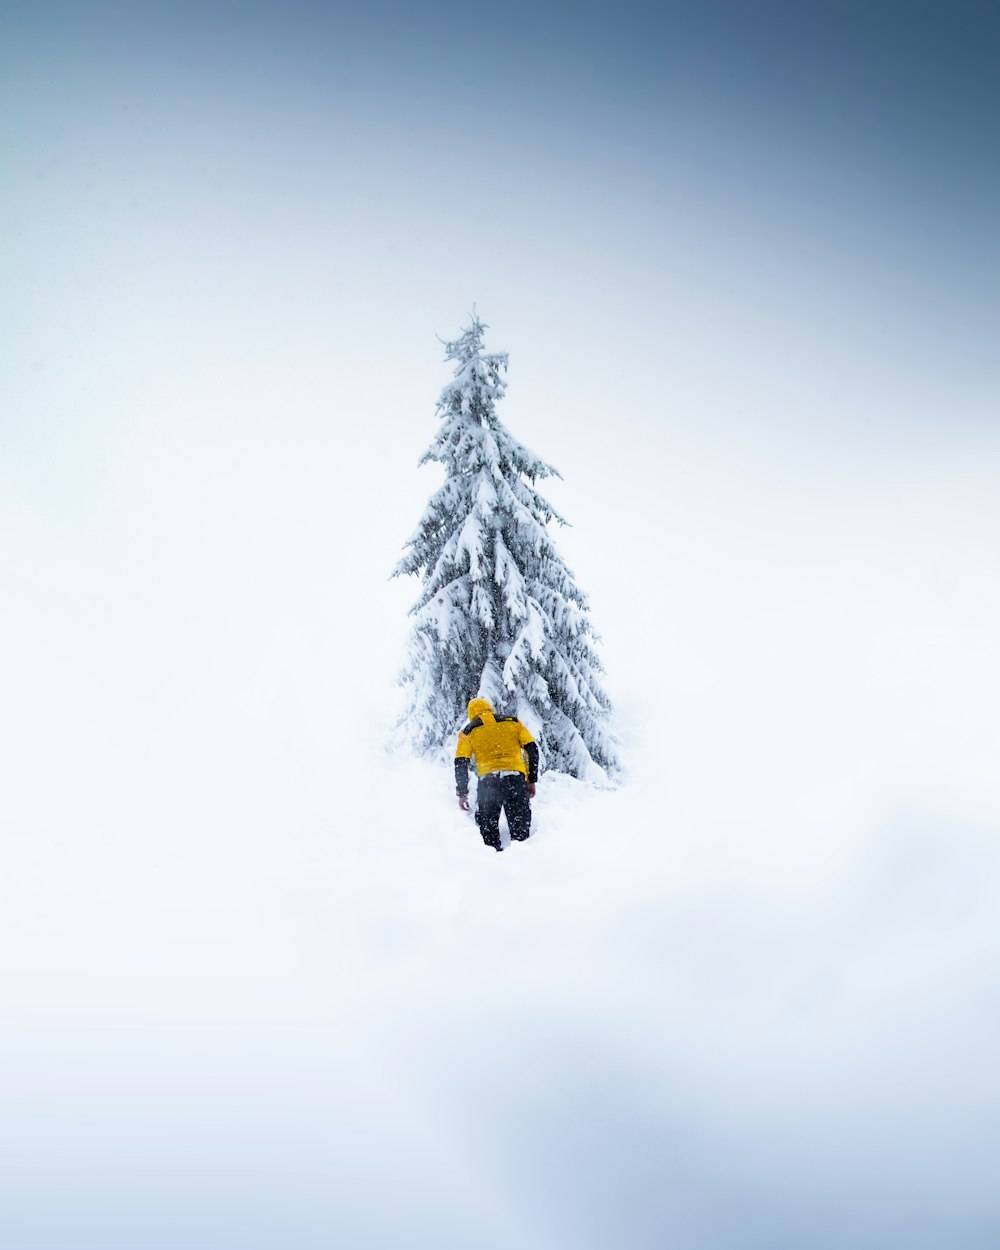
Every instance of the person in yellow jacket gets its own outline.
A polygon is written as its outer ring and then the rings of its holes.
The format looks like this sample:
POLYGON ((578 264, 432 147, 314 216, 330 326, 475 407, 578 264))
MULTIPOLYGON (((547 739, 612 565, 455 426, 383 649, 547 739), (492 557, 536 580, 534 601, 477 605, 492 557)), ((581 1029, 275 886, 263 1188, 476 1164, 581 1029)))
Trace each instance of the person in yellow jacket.
POLYGON ((474 759, 478 776, 476 821, 485 844, 501 852, 499 825, 501 810, 506 813, 512 839, 522 841, 529 837, 531 819, 530 798, 534 797, 538 771, 538 747, 524 725, 516 717, 497 717, 487 699, 475 698, 468 705, 469 722, 458 734, 455 762, 456 791, 461 809, 468 812, 469 762, 474 759))

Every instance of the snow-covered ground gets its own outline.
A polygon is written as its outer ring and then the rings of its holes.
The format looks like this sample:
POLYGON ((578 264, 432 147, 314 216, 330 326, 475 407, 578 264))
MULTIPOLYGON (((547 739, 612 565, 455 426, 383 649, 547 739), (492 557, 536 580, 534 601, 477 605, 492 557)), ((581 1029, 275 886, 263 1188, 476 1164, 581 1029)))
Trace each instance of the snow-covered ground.
POLYGON ((375 451, 377 429, 326 445, 233 456, 223 441, 186 460, 183 442, 122 450, 104 501, 108 513, 70 526, 42 507, 6 510, 20 537, 4 568, 3 1006, 0 1240, 19 1250, 255 1250, 259 1247, 758 1247, 987 1247, 997 1233, 998 817, 994 582, 995 507, 985 467, 963 462, 947 484, 927 473, 889 484, 846 469, 813 477, 702 454, 631 467, 625 486, 567 480, 565 551, 593 601, 628 770, 620 788, 602 792, 551 774, 539 783, 533 840, 494 855, 456 804, 449 765, 398 757, 386 750, 412 587, 385 579, 430 482, 406 453, 386 462, 375 509, 360 489, 328 490, 331 465, 375 451))

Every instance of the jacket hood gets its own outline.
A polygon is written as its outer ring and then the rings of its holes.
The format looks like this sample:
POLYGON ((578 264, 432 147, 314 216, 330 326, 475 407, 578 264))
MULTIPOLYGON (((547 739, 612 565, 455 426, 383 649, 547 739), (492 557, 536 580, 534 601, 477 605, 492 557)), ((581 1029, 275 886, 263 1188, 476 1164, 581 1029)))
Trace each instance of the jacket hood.
POLYGON ((481 698, 475 698, 469 702, 467 710, 470 722, 478 717, 484 719, 494 719, 493 709, 487 699, 481 698))

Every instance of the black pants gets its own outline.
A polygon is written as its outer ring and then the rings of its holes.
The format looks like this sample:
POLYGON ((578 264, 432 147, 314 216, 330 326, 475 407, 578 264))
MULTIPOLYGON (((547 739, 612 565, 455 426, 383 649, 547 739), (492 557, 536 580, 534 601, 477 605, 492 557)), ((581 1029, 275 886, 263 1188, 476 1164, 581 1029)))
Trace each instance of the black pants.
POLYGON ((531 814, 526 778, 522 775, 506 776, 488 774, 478 779, 476 820, 485 843, 499 850, 501 846, 499 828, 501 810, 505 811, 512 839, 525 840, 529 837, 531 814))

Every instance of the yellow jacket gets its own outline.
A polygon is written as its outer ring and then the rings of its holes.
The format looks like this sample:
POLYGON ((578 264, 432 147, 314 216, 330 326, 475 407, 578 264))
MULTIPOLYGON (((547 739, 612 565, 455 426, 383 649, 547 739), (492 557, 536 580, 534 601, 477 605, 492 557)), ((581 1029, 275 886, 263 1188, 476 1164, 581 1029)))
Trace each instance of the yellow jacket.
POLYGON ((468 706, 469 722, 458 735, 456 751, 456 772, 457 792, 461 795, 468 791, 468 760, 473 758, 479 777, 498 771, 516 771, 522 773, 532 784, 537 778, 538 754, 537 746, 525 726, 514 717, 496 717, 488 701, 482 698, 472 699, 468 706))

